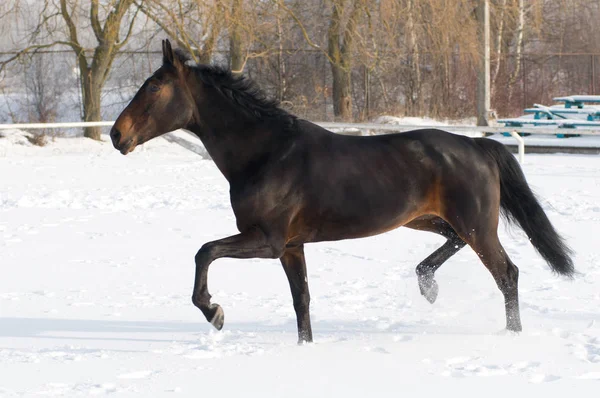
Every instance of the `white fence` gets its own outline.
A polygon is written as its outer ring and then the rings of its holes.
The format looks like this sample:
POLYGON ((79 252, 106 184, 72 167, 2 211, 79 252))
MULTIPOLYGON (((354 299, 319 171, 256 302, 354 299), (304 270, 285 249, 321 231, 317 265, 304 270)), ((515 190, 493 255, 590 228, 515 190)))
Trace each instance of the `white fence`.
MULTIPOLYGON (((399 125, 367 123, 348 123, 326 122, 315 122, 316 124, 328 129, 352 129, 378 131, 402 132, 419 129, 439 129, 459 133, 472 133, 476 134, 491 133, 501 133, 508 132, 514 137, 518 144, 518 155, 520 163, 524 163, 525 145, 525 140, 517 133, 542 134, 572 134, 596 136, 600 136, 600 130, 588 129, 560 129, 548 127, 515 127, 493 126, 488 127, 461 125, 430 126, 426 125, 399 125)), ((0 124, 0 130, 11 129, 41 129, 64 128, 75 128, 99 126, 102 127, 109 127, 113 125, 115 121, 104 121, 100 122, 82 122, 60 123, 34 123, 12 124, 0 124)))
POLYGON ((13 129, 44 129, 67 128, 97 127, 111 127, 114 123, 114 121, 102 121, 98 122, 75 122, 53 123, 31 123, 9 124, 0 124, 0 130, 13 129))

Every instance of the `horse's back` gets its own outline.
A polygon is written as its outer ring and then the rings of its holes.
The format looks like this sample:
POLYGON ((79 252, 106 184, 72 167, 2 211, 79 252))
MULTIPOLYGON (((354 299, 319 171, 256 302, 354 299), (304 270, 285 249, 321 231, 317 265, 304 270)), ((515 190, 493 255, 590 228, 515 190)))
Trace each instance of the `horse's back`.
POLYGON ((474 195, 475 184, 481 184, 492 175, 486 164, 489 160, 474 139, 438 130, 418 130, 402 133, 365 137, 334 134, 311 123, 302 121, 299 126, 302 130, 304 168, 303 183, 306 195, 305 217, 307 221, 312 218, 322 233, 316 235, 316 240, 330 240, 335 236, 341 238, 372 235, 396 228, 423 214, 443 215, 445 202, 461 193, 474 195))
POLYGON ((466 169, 472 169, 474 161, 482 165, 490 162, 476 141, 472 138, 437 129, 422 129, 399 133, 386 134, 374 136, 352 136, 336 134, 306 121, 298 125, 304 130, 303 138, 307 141, 305 147, 310 153, 312 160, 327 169, 339 169, 342 175, 351 174, 362 175, 365 169, 373 169, 383 177, 390 173, 395 174, 399 172, 407 177, 428 178, 441 173, 461 173, 466 169))

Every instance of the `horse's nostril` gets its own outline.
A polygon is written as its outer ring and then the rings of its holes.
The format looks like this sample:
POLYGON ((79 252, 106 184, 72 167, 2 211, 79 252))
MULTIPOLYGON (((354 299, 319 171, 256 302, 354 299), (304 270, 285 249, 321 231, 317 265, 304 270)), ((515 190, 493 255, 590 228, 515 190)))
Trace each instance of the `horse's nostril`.
POLYGON ((112 138, 113 143, 118 144, 121 138, 121 133, 117 128, 113 127, 111 130, 110 134, 111 140, 112 138))

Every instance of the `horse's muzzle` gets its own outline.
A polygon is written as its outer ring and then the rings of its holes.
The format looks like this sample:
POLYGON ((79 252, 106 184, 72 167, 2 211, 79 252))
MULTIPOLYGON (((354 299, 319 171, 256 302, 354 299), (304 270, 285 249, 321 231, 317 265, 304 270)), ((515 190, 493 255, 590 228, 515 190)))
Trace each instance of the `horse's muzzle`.
POLYGON ((135 148, 136 144, 134 138, 129 139, 124 142, 121 142, 122 136, 121 132, 117 128, 113 127, 111 130, 110 135, 114 148, 120 151, 124 156, 130 152, 135 148))
POLYGON ((111 132, 110 130, 110 135, 113 145, 116 148, 114 149, 120 150, 119 146, 120 140, 122 136, 121 132, 115 127, 112 127, 111 132))

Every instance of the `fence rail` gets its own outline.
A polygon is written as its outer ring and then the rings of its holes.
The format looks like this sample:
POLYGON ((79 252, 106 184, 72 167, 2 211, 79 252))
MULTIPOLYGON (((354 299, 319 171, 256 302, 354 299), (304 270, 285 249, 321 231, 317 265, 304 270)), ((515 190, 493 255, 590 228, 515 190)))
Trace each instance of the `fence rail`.
MULTIPOLYGON (((513 138, 517 141, 518 147, 518 157, 520 162, 524 163, 525 147, 525 139, 518 134, 522 133, 552 135, 560 133, 594 136, 600 136, 600 129, 574 129, 543 127, 516 127, 494 126, 445 125, 401 125, 365 123, 315 122, 315 124, 328 129, 351 129, 396 132, 404 132, 419 129, 439 129, 453 132, 482 134, 487 133, 510 133, 513 138)), ((10 124, 0 124, 0 130, 15 129, 47 129, 60 128, 103 127, 109 127, 113 125, 115 121, 103 121, 99 122, 79 122, 57 123, 32 123, 10 124)))
POLYGON ((114 121, 102 121, 98 122, 69 122, 47 123, 28 123, 6 124, 0 124, 0 130, 15 129, 44 129, 67 128, 97 127, 111 127, 114 123, 114 121))
POLYGON ((456 125, 447 125, 443 126, 435 125, 396 125, 363 123, 345 123, 321 122, 323 123, 316 123, 325 128, 353 128, 361 130, 374 130, 396 132, 404 132, 417 129, 438 129, 460 133, 493 133, 509 133, 517 141, 518 151, 518 156, 520 163, 524 163, 525 147, 525 140, 518 133, 539 134, 544 135, 562 133, 596 136, 600 136, 600 129, 572 129, 545 127, 528 127, 482 126, 456 125))

